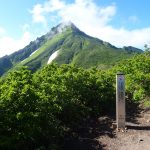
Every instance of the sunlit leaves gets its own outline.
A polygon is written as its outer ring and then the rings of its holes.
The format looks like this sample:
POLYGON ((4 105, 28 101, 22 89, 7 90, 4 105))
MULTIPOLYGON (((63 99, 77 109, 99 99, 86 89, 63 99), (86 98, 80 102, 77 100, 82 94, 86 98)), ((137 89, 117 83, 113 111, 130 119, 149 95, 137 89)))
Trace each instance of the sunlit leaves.
POLYGON ((25 147, 25 149, 30 149, 30 145, 34 149, 42 147, 46 148, 58 145, 59 141, 66 131, 70 131, 75 127, 80 125, 82 121, 90 116, 96 116, 109 113, 115 113, 115 76, 118 71, 121 71, 125 73, 126 85, 126 97, 132 101, 141 101, 145 100, 144 105, 149 106, 150 88, 150 52, 145 52, 144 54, 135 56, 133 59, 126 60, 108 71, 101 71, 94 68, 87 70, 68 65, 59 66, 55 64, 48 65, 40 70, 33 74, 26 68, 22 68, 21 70, 12 72, 8 75, 0 80, 0 149, 18 149, 25 147))

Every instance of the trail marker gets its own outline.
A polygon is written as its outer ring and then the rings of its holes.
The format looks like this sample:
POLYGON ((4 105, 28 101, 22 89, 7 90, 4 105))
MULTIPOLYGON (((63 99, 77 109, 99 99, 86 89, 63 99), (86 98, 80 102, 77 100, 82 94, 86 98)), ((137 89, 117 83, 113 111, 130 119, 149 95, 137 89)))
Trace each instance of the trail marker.
POLYGON ((120 129, 124 130, 125 128, 125 112, 126 114, 125 109, 125 78, 123 73, 119 72, 118 74, 117 72, 116 79, 116 117, 117 129, 120 130, 120 129))

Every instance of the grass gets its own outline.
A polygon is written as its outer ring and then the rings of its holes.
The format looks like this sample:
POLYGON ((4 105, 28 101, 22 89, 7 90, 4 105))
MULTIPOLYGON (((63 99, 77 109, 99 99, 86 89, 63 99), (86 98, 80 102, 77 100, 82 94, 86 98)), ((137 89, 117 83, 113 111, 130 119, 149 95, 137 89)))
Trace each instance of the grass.
POLYGON ((49 47, 54 47, 52 46, 57 45, 57 43, 59 40, 64 38, 68 33, 68 32, 64 34, 59 34, 55 36, 55 37, 50 40, 49 40, 40 48, 38 48, 40 49, 31 56, 26 59, 22 62, 22 65, 24 65, 33 60, 40 56, 40 55, 46 51, 47 51, 51 48, 49 47))

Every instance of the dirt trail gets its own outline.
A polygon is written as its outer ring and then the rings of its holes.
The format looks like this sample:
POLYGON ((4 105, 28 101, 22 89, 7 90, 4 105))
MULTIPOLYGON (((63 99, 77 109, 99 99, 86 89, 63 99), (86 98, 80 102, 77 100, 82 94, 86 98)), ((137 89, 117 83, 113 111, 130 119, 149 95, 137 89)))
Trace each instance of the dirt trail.
POLYGON ((74 136, 71 137, 73 138, 68 138, 68 140, 66 140, 66 143, 62 149, 67 150, 150 150, 150 111, 146 111, 148 112, 144 112, 140 113, 137 117, 134 117, 128 116, 127 123, 126 121, 127 131, 125 132, 119 132, 114 129, 113 130, 112 124, 115 120, 114 118, 105 116, 101 117, 97 119, 92 119, 85 122, 84 126, 81 127, 74 131, 74 136))
POLYGON ((123 133, 119 132, 116 132, 116 134, 115 138, 111 138, 107 136, 103 136, 99 138, 98 137, 98 141, 102 143, 104 145, 106 145, 102 148, 105 150, 150 150, 150 128, 146 127, 145 129, 128 129, 127 132, 123 133))
MULTIPOLYGON (((134 121, 130 121, 126 122, 127 130, 126 132, 120 132, 114 131, 114 135, 116 135, 112 138, 109 137, 104 135, 105 136, 100 136, 98 139, 98 141, 102 143, 102 144, 106 146, 102 148, 105 150, 150 150, 150 111, 146 112, 144 112, 139 115, 137 115, 139 116, 134 118, 134 121)), ((130 117, 129 118, 130 120, 130 117)))

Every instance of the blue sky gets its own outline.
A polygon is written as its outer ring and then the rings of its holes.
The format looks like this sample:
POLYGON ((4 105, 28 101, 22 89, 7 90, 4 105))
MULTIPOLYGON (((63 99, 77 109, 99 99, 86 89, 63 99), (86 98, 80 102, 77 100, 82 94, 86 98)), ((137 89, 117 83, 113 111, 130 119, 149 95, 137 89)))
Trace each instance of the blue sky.
POLYGON ((131 45, 136 47, 143 48, 145 44, 150 44, 150 21, 149 12, 150 0, 86 0, 10 0, 1 0, 0 3, 0 57, 4 55, 9 54, 24 47, 31 41, 44 34, 50 30, 50 28, 56 25, 61 22, 71 21, 79 28, 83 31, 92 36, 97 37, 114 45, 119 47, 131 45))

